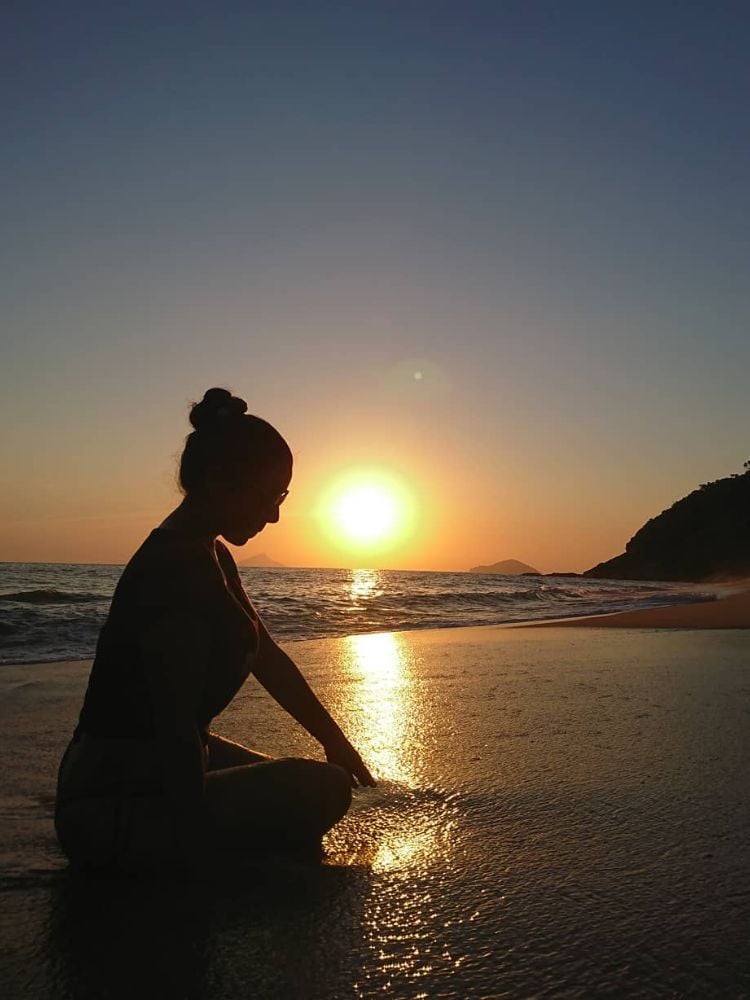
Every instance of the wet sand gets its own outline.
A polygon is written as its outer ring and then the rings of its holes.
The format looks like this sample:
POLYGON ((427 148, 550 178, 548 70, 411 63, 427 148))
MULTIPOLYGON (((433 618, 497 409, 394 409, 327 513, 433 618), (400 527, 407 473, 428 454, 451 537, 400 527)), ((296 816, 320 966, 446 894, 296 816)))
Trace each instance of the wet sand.
MULTIPOLYGON (((381 778, 378 789, 357 791, 353 810, 327 839, 324 865, 245 858, 240 875, 205 883, 164 884, 82 880, 69 874, 54 839, 50 818, 56 765, 76 718, 87 675, 87 662, 5 667, 0 671, 0 737, 3 741, 3 780, 0 798, 0 993, 3 997, 54 1000, 121 997, 200 998, 477 997, 523 996, 738 997, 750 995, 747 929, 750 920, 749 681, 747 631, 579 629, 449 629, 290 643, 287 647, 381 778)), ((251 680, 214 728, 268 753, 320 755, 315 744, 251 680)))

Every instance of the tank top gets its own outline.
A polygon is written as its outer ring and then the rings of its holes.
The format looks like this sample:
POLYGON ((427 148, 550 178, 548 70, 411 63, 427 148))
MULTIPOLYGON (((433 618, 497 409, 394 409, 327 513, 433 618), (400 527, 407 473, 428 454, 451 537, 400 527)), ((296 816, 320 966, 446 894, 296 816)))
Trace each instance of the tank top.
POLYGON ((235 562, 227 548, 217 539, 215 555, 207 545, 170 529, 154 528, 126 566, 115 589, 109 613, 101 630, 74 739, 85 733, 96 737, 155 737, 155 731, 147 661, 143 649, 143 634, 160 616, 200 618, 208 629, 211 653, 206 680, 195 722, 205 744, 210 721, 228 705, 247 677, 258 648, 259 626, 257 616, 243 591, 235 562))

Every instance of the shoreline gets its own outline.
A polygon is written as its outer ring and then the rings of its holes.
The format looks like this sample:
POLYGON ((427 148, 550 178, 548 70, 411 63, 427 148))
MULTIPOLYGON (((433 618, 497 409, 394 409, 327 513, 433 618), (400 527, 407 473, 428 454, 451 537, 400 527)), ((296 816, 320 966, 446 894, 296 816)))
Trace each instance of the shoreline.
POLYGON ((750 629, 750 589, 718 598, 714 601, 640 609, 615 613, 519 624, 521 628, 574 627, 698 630, 750 629))

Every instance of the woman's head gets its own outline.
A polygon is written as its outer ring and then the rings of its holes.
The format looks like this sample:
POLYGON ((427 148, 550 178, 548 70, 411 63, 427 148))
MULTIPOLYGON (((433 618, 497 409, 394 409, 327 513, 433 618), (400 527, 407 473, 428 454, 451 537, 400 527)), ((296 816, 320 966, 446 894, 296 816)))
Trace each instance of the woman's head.
POLYGON ((283 437, 265 420, 247 413, 247 404, 224 388, 213 388, 207 391, 202 400, 191 407, 190 421, 195 430, 187 437, 180 463, 179 483, 187 498, 204 505, 221 521, 217 531, 234 544, 242 544, 266 525, 279 519, 278 506, 288 489, 292 471, 292 453, 283 437))

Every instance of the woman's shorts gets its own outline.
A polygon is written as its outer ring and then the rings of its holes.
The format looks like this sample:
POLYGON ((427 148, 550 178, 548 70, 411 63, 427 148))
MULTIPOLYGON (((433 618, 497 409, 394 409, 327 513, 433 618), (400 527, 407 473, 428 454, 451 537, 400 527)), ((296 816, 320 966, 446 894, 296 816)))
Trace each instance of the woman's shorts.
POLYGON ((74 869, 91 872, 136 874, 167 870, 177 865, 178 853, 175 823, 169 803, 152 773, 153 759, 150 741, 131 739, 106 740, 84 737, 68 745, 59 767, 55 816, 55 828, 60 845, 74 869))

